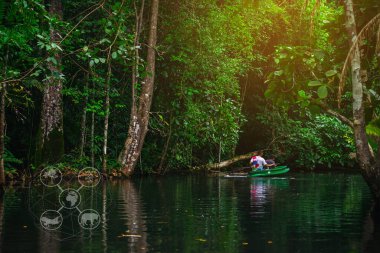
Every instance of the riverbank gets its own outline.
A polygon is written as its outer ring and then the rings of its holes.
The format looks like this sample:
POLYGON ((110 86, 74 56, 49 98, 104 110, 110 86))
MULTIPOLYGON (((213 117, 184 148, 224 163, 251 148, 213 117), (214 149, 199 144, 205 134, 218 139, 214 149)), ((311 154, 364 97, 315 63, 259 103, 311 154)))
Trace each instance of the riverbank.
MULTIPOLYGON (((221 170, 209 170, 205 168, 201 169, 197 166, 196 169, 169 171, 164 174, 160 174, 154 171, 142 173, 138 170, 136 170, 137 173, 131 177, 136 177, 155 176, 162 177, 170 175, 195 175, 200 174, 205 175, 214 175, 227 174, 232 172, 236 172, 243 173, 251 171, 251 167, 245 167, 225 168, 221 170)), ((31 182, 39 178, 40 174, 43 169, 32 171, 26 171, 23 173, 6 173, 6 185, 12 184, 11 185, 31 182)), ((312 170, 303 168, 291 168, 290 172, 309 173, 344 173, 355 174, 360 173, 360 168, 352 168, 334 167, 334 169, 329 168, 325 167, 325 168, 320 167, 312 170)), ((75 168, 67 167, 62 168, 51 166, 45 168, 57 168, 62 174, 63 178, 67 179, 71 179, 77 177, 80 170, 75 168)), ((131 178, 126 176, 118 169, 111 169, 108 174, 100 173, 100 175, 105 179, 120 179, 131 178)))

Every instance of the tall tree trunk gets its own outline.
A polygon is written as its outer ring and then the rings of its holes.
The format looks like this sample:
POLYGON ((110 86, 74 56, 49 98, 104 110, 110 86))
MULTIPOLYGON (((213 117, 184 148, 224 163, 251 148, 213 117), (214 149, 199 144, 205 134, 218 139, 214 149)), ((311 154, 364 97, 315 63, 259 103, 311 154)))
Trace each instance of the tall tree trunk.
MULTIPOLYGON (((61 73, 61 55, 57 52, 50 56, 56 60, 48 62, 47 67, 51 72, 50 76, 46 78, 41 111, 41 118, 36 155, 36 164, 39 165, 50 162, 56 162, 60 160, 64 153, 63 124, 62 93, 62 81, 60 77, 61 73)), ((62 20, 62 7, 61 0, 49 0, 49 12, 51 16, 55 16, 62 20)), ((51 41, 56 43, 60 40, 60 36, 57 30, 51 28, 50 35, 51 41)))
MULTIPOLYGON (((132 105, 128 136, 125 142, 124 148, 119 157, 119 161, 122 165, 122 170, 124 174, 128 176, 133 173, 140 154, 148 128, 149 116, 152 100, 155 72, 155 49, 157 37, 157 24, 159 0, 152 0, 151 7, 151 16, 149 32, 147 55, 147 63, 146 70, 147 74, 142 83, 142 90, 140 96, 139 95, 138 108, 135 102, 132 105)), ((132 91, 134 97, 134 87, 135 83, 133 83, 132 91)), ((140 30, 137 30, 137 37, 140 30)), ((139 23, 138 19, 135 23, 139 23)))
MULTIPOLYGON (((2 187, 5 183, 5 166, 4 162, 5 146, 5 128, 6 124, 5 115, 5 105, 6 87, 6 83, 5 85, 4 83, 0 85, 0 194, 1 196, 2 187)), ((4 66, 4 71, 3 75, 5 79, 7 75, 8 54, 8 49, 5 58, 4 66)))
MULTIPOLYGON (((353 99, 353 113, 354 135, 358 160, 362 173, 372 192, 378 200, 380 197, 380 169, 375 166, 374 158, 370 150, 370 149, 365 129, 365 113, 363 103, 363 86, 360 74, 361 70, 361 64, 360 53, 358 44, 356 44, 351 60, 352 93, 353 99)), ((352 0, 345 0, 346 26, 350 41, 349 42, 351 47, 357 39, 356 25, 352 0)))
POLYGON ((5 84, 2 84, 0 88, 1 97, 0 100, 0 150, 0 187, 2 187, 5 183, 5 168, 4 164, 5 144, 5 102, 6 88, 5 84))
POLYGON ((95 165, 95 144, 94 140, 95 128, 95 112, 92 112, 91 117, 91 166, 94 167, 95 165))
POLYGON ((105 112, 104 125, 104 129, 103 140, 104 138, 103 146, 102 173, 106 174, 107 170, 107 149, 108 143, 107 145, 108 139, 109 117, 110 111, 110 104, 109 95, 111 72, 111 65, 110 58, 108 58, 108 67, 106 80, 105 85, 105 112))
POLYGON ((169 127, 168 137, 167 137, 165 145, 162 153, 161 158, 157 171, 160 174, 165 174, 164 165, 168 151, 169 146, 171 137, 172 135, 172 114, 170 114, 169 127))
POLYGON ((85 83, 86 81, 85 92, 86 94, 85 99, 83 103, 83 109, 81 123, 81 134, 80 151, 80 157, 81 159, 84 155, 84 150, 86 142, 86 130, 87 112, 88 94, 87 95, 88 89, 89 73, 86 74, 85 83))

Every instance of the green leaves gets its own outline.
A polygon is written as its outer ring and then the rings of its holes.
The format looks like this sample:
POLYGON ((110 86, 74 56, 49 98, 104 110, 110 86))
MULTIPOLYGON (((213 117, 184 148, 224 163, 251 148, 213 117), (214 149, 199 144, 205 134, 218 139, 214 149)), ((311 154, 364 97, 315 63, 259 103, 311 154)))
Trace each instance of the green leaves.
POLYGON ((324 84, 317 80, 313 80, 315 81, 310 81, 308 84, 309 87, 318 87, 317 92, 318 97, 321 99, 323 99, 327 97, 328 95, 328 89, 326 84, 324 84))
POLYGON ((278 70, 280 71, 276 71, 275 70, 274 75, 279 76, 280 76, 285 72, 282 70, 278 70))
POLYGON ((58 62, 55 57, 49 57, 45 60, 48 62, 51 62, 55 65, 59 64, 58 63, 58 62))
POLYGON ((309 87, 313 87, 322 85, 323 84, 319 81, 310 81, 308 84, 309 87))
POLYGON ((299 90, 298 93, 299 97, 302 98, 309 98, 305 91, 303 90, 299 90))
POLYGON ((317 91, 318 97, 322 99, 326 98, 328 94, 328 90, 326 85, 323 85, 319 87, 317 91))
POLYGON ((307 86, 312 87, 318 87, 317 92, 318 97, 321 99, 323 99, 327 97, 328 93, 327 85, 320 82, 320 81, 315 80, 313 81, 308 82, 307 86))
MULTIPOLYGON (((328 94, 328 86, 320 81, 318 80, 308 81, 308 87, 318 87, 317 92, 318 98, 323 99, 327 98, 328 94)), ((337 74, 338 73, 334 70, 330 70, 326 72, 325 73, 326 77, 331 77, 337 74)))
POLYGON ((104 58, 93 58, 95 59, 91 59, 89 63, 91 68, 92 67, 96 64, 103 63, 107 62, 106 61, 106 59, 104 58))
POLYGON ((337 74, 337 71, 333 70, 328 70, 330 71, 325 72, 326 77, 331 77, 337 74))
POLYGON ((272 150, 276 150, 280 154, 277 160, 282 160, 291 161, 298 167, 302 167, 306 169, 311 169, 320 166, 327 167, 330 165, 337 165, 338 163, 342 166, 350 166, 354 162, 349 158, 348 154, 354 151, 353 133, 349 127, 332 116, 321 115, 309 116, 306 119, 292 116, 291 118, 283 111, 278 111, 278 108, 268 108, 268 111, 263 112, 258 119, 265 126, 263 132, 268 131, 274 138, 281 137, 281 139, 272 146, 272 150), (294 161, 294 154, 297 154, 294 161), (276 127, 272 127, 274 124, 276 127))
POLYGON ((377 137, 380 137, 380 118, 379 118, 372 120, 366 127, 366 132, 369 136, 370 135, 377 137))

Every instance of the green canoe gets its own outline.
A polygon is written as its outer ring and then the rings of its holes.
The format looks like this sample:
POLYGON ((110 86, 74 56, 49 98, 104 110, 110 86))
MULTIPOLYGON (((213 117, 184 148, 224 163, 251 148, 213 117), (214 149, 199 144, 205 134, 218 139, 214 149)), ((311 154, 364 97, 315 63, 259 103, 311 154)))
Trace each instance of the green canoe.
POLYGON ((279 166, 269 169, 260 170, 254 171, 249 172, 248 175, 250 177, 259 177, 272 176, 287 173, 290 169, 286 166, 279 166))

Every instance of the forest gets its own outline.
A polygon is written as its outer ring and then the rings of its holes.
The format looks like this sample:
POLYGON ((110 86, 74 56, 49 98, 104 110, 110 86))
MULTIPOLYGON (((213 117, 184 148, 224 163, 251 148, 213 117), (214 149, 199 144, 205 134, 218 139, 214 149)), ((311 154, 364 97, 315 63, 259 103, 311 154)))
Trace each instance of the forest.
POLYGON ((328 169, 360 169, 373 194, 380 199, 380 71, 380 3, 376 0, 191 0, 184 1, 156 0, 88 0, 84 1, 62 0, 0 0, 0 80, 1 88, 0 125, 0 183, 17 178, 24 178, 47 166, 56 166, 63 170, 78 170, 87 166, 96 167, 105 174, 120 175, 182 173, 197 167, 222 161, 258 150, 264 150, 267 157, 274 157, 277 161, 301 170, 328 169))

